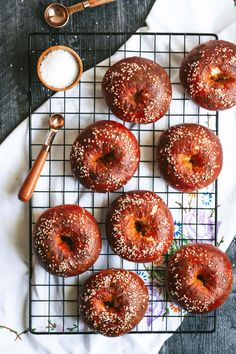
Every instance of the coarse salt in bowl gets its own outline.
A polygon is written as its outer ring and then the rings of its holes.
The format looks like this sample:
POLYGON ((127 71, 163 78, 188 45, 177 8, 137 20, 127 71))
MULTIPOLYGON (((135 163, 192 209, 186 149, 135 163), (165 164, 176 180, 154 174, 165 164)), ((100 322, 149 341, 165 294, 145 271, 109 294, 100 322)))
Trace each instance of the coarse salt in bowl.
POLYGON ((37 73, 40 81, 49 89, 53 91, 65 91, 70 89, 74 87, 79 81, 81 77, 83 69, 82 61, 78 54, 69 47, 57 45, 49 48, 42 53, 38 61, 37 68, 37 73))

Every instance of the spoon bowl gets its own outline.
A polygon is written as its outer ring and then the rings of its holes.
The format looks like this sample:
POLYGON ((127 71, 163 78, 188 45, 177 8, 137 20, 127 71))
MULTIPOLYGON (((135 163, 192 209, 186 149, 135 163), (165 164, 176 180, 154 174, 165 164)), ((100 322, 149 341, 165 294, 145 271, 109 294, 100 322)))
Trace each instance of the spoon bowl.
POLYGON ((52 114, 49 119, 49 124, 51 129, 56 130, 57 130, 61 129, 64 125, 64 119, 62 115, 58 114, 52 114))
POLYGON ((45 20, 49 26, 56 28, 60 28, 64 26, 68 23, 70 14, 69 13, 68 9, 63 5, 59 3, 52 3, 54 4, 50 4, 45 10, 44 16, 45 20))

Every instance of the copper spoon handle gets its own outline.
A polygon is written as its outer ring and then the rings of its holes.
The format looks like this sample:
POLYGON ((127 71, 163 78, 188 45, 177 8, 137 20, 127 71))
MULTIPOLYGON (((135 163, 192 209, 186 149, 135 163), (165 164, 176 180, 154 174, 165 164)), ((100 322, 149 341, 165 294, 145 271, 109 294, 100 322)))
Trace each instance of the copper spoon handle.
POLYGON ((70 15, 76 12, 83 11, 85 8, 92 7, 90 8, 102 5, 108 3, 116 1, 117 0, 87 0, 71 6, 69 7, 67 7, 69 14, 70 15))
POLYGON ((45 145, 43 145, 36 159, 34 164, 29 172, 20 189, 18 195, 19 200, 23 202, 28 202, 31 198, 42 170, 47 159, 49 151, 49 146, 45 145))
POLYGON ((72 14, 77 12, 82 11, 85 9, 83 2, 80 2, 80 3, 73 5, 69 7, 67 7, 67 11, 69 12, 69 15, 73 15, 72 14))
POLYGON ((114 0, 88 0, 88 1, 90 5, 90 7, 94 7, 102 5, 108 3, 116 1, 114 0))

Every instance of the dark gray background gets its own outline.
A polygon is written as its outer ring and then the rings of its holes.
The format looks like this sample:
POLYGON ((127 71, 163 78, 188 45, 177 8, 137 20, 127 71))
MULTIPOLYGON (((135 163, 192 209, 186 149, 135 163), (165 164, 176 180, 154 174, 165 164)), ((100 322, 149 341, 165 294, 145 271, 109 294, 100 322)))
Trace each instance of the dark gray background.
MULTIPOLYGON (((43 10, 50 1, 34 0, 0 0, 0 11, 1 15, 0 26, 0 71, 1 83, 0 87, 1 109, 0 142, 2 142, 10 133, 28 114, 27 83, 28 78, 27 57, 27 41, 29 32, 45 32, 49 30, 43 19, 43 10)), ((213 334, 197 334, 193 335, 185 334, 182 335, 178 334, 172 336, 164 345, 160 353, 162 354, 166 353, 175 354, 186 353, 203 354, 207 353, 232 354, 236 353, 236 299, 235 294, 236 288, 234 284, 234 289, 227 301, 218 311, 217 331, 213 334)), ((115 3, 94 9, 85 11, 72 17, 69 24, 64 31, 134 31, 140 27, 145 25, 145 19, 155 1, 153 0, 119 0, 115 3)), ((236 239, 230 246, 228 253, 231 259, 232 263, 236 263, 236 239)), ((76 3, 72 0, 63 2, 66 6, 76 3)))

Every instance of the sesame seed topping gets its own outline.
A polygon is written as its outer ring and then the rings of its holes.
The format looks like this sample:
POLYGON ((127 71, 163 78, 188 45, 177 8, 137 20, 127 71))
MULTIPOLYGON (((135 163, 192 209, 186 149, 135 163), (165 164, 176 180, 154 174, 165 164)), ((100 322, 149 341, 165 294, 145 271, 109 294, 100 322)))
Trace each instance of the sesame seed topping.
POLYGON ((109 208, 106 221, 106 227, 108 239, 112 248, 115 253, 124 258, 132 261, 143 262, 149 262, 158 258, 166 252, 172 241, 174 232, 173 220, 170 211, 161 198, 152 192, 146 191, 132 191, 124 194, 116 199, 109 208))
POLYGON ((197 124, 181 124, 170 127, 160 137, 157 146, 157 161, 162 177, 174 188, 181 191, 188 192, 194 191, 207 186, 217 178, 221 170, 222 166, 223 154, 221 144, 219 139, 212 131, 205 127, 197 124))
POLYGON ((221 40, 211 40, 194 48, 192 51, 187 54, 182 63, 180 70, 180 80, 186 91, 194 101, 202 107, 211 110, 221 110, 230 108, 236 104, 236 45, 232 43, 221 40))
POLYGON ((209 244, 193 244, 184 247, 177 251, 169 260, 167 272, 167 287, 172 300, 185 309, 190 312, 199 313, 210 311, 222 304, 230 293, 232 286, 232 267, 228 258, 225 254, 216 247, 209 244))
POLYGON ((129 332, 143 317, 146 311, 148 303, 148 291, 141 278, 138 277, 135 273, 119 269, 108 269, 95 274, 89 278, 85 285, 81 300, 80 310, 86 323, 87 323, 92 330, 101 334, 109 336, 118 336, 129 332))
POLYGON ((62 205, 47 210, 41 215, 35 226, 33 236, 34 251, 40 263, 46 270, 55 275, 64 277, 77 275, 85 271, 95 262, 99 255, 101 247, 101 240, 99 228, 93 216, 86 210, 76 205, 62 205))
POLYGON ((108 105, 116 116, 125 121, 146 124, 154 122, 161 118, 166 112, 169 107, 172 95, 172 91, 169 77, 163 68, 152 60, 138 57, 133 57, 131 58, 126 58, 116 63, 108 69, 103 79, 102 86, 104 96, 108 105))
POLYGON ((112 121, 100 121, 88 127, 78 136, 73 145, 70 157, 72 169, 74 174, 80 181, 83 185, 92 190, 100 192, 104 191, 113 191, 118 189, 125 185, 134 174, 138 166, 140 158, 140 151, 138 143, 133 134, 123 125, 112 121))

